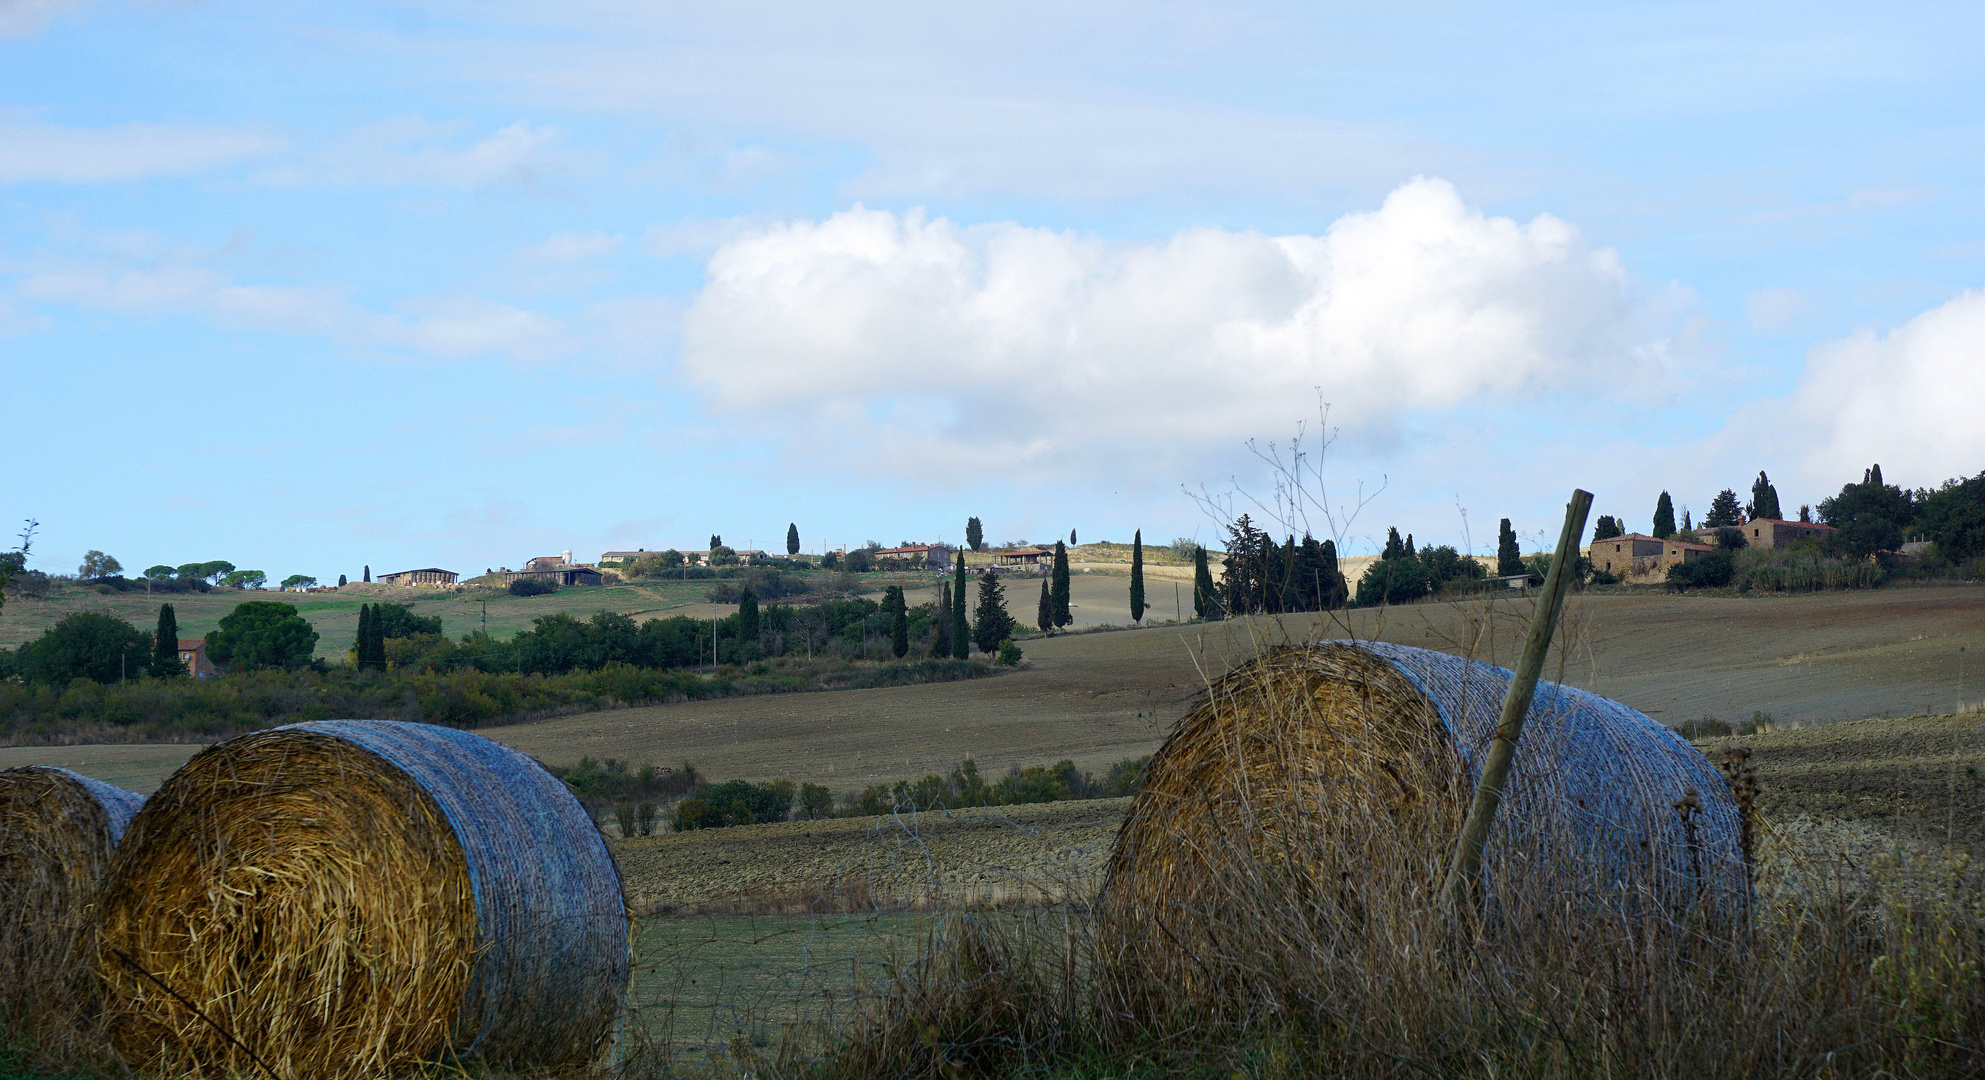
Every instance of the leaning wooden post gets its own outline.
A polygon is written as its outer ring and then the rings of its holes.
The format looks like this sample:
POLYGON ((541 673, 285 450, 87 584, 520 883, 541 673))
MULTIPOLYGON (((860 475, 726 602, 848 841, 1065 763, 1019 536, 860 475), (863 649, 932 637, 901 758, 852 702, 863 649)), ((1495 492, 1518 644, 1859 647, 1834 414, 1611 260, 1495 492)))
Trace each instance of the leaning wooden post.
POLYGON ((1476 900, 1481 858, 1496 814, 1515 751, 1556 626, 1578 556, 1579 543, 1593 496, 1584 490, 1575 490, 1569 503, 1558 545, 1547 575, 1537 611, 1530 624, 1522 655, 1506 694, 1501 713, 1455 852, 1444 892, 1448 903, 1453 909, 1476 900))

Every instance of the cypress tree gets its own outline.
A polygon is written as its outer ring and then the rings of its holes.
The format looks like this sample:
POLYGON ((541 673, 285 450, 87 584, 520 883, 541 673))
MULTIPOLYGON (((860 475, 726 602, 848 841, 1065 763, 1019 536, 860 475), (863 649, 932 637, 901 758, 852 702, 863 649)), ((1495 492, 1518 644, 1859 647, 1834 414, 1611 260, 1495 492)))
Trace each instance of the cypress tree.
POLYGON ((1660 493, 1654 513, 1652 529, 1652 535, 1658 539, 1666 539, 1672 536, 1676 530, 1673 502, 1668 492, 1664 490, 1660 493))
POLYGON ((907 655, 909 645, 907 622, 907 602, 900 586, 891 586, 886 594, 884 603, 891 616, 891 647, 893 655, 900 659, 907 655))
POLYGON ((1682 530, 1692 532, 1694 527, 1691 521, 1691 517, 1690 512, 1685 504, 1683 511, 1682 530))
POLYGON ((1509 518, 1503 518, 1500 523, 1497 561, 1498 567, 1496 575, 1506 577, 1524 573, 1518 542, 1509 518))
POLYGON ((1130 612, 1134 622, 1140 622, 1146 607, 1145 587, 1141 541, 1141 528, 1134 533, 1130 585, 1130 612))
POLYGON ((1058 627, 1065 627, 1072 623, 1072 615, 1070 611, 1070 591, 1069 566, 1066 547, 1057 540, 1052 571, 1051 595, 1054 624, 1058 627))
POLYGON ((1202 546, 1196 546, 1194 557, 1194 601, 1196 617, 1209 621, 1220 620, 1221 614, 1213 580, 1210 574, 1206 549, 1202 546))
POLYGON ((964 551, 957 552, 954 586, 954 594, 952 599, 951 644, 953 658, 962 660, 968 658, 970 646, 969 629, 966 612, 966 573, 964 551))
POLYGON ((172 604, 161 604, 155 636, 155 647, 151 670, 155 678, 186 674, 183 662, 179 659, 178 646, 178 631, 175 612, 172 604))
POLYGON ((363 571, 363 581, 367 583, 371 583, 372 579, 370 572, 369 564, 365 564, 363 571))
MULTIPOLYGON (((1396 527, 1388 527, 1387 539, 1381 553, 1381 560, 1390 561, 1398 558, 1406 553, 1406 548, 1396 527)), ((1509 523, 1505 518, 1503 523, 1506 529, 1509 523)))
POLYGON ((790 523, 786 539, 786 548, 789 556, 797 555, 800 549, 800 538, 797 530, 796 523, 790 523))
POLYGON ((1037 626, 1043 633, 1051 633, 1054 627, 1053 616, 1053 610, 1049 579, 1043 576, 1037 616, 1037 626))
POLYGON ((359 615, 357 631, 352 653, 354 664, 362 669, 369 659, 370 651, 371 609, 369 604, 362 604, 359 615))
POLYGON ((993 653, 1000 644, 1012 636, 1014 621, 1006 607, 1003 586, 995 572, 989 569, 980 574, 978 600, 975 612, 974 639, 984 653, 993 653))
POLYGON ((1406 538, 1404 545, 1404 554, 1410 558, 1417 558, 1417 554, 1412 535, 1409 533, 1406 538))
POLYGON ((933 644, 930 654, 933 658, 944 658, 949 656, 951 651, 950 637, 952 628, 950 615, 951 605, 951 590, 948 585, 940 582, 937 592, 937 601, 935 606, 933 644))
POLYGON ((738 602, 738 619, 740 643, 746 653, 758 645, 760 633, 760 612, 756 597, 748 585, 742 589, 738 602))
POLYGON ((1611 515, 1602 515, 1597 519, 1592 540, 1597 541, 1617 537, 1623 535, 1624 530, 1618 519, 1611 515))
POLYGON ((348 583, 346 575, 340 573, 338 580, 338 584, 341 588, 348 583))
POLYGON ((387 636, 386 616, 383 605, 373 605, 368 635, 368 651, 367 662, 377 670, 384 670, 386 665, 385 641, 387 636))
POLYGON ((981 520, 976 515, 968 518, 965 535, 968 547, 975 552, 983 549, 983 528, 981 520))
POLYGON ((1782 511, 1775 487, 1770 483, 1765 472, 1761 470, 1759 476, 1752 489, 1751 518, 1782 520, 1782 511))
POLYGON ((1878 463, 1873 465, 1867 473, 1865 482, 1878 486, 1885 486, 1880 465, 1878 463))
POLYGON ((1338 556, 1334 540, 1326 539, 1321 543, 1322 561, 1322 587, 1325 592, 1321 605, 1325 610, 1341 607, 1348 598, 1348 587, 1338 566, 1338 556))
POLYGON ((1078 546, 1077 533, 1072 527, 1068 544, 1071 547, 1078 546))

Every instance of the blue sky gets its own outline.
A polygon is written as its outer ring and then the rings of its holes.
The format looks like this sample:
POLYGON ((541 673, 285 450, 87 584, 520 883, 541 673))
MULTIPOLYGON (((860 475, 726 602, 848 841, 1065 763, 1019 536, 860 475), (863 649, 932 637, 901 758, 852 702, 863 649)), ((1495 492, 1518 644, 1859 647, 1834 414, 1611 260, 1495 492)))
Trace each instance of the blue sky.
POLYGON ((807 547, 956 537, 975 513, 995 539, 1215 535, 1188 491, 1267 493, 1272 479, 1248 447, 1316 431, 1321 400, 1338 435, 1322 470, 1334 505, 1383 486, 1343 536, 1355 553, 1393 523, 1427 541, 1492 545, 1498 516, 1531 537, 1553 526, 1571 486, 1642 529, 1662 488, 1693 508, 1768 469, 1788 507, 1818 500, 1878 460, 1890 481, 1922 486, 1985 469, 1985 56, 1985 15, 1974 5, 1378 5, 254 4, 0 0, 0 363, 7 398, 0 514, 42 522, 33 564, 61 572, 97 547, 134 568, 209 559, 322 578, 430 564, 475 572, 550 551, 752 542, 774 547, 794 520, 807 547))

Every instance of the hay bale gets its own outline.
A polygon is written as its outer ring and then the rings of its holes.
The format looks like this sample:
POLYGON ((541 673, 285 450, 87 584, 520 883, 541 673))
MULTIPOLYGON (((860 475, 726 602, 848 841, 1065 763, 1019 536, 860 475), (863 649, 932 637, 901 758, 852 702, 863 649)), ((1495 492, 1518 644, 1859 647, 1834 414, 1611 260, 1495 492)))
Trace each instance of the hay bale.
MULTIPOLYGON (((1149 764, 1107 870, 1103 896, 1109 952, 1123 963, 1169 979, 1186 978, 1240 948, 1239 936, 1263 932, 1244 909, 1258 908, 1263 919, 1303 915, 1339 920, 1344 928, 1429 908, 1445 874, 1512 672, 1437 652, 1384 643, 1332 641, 1269 651, 1220 678, 1182 719, 1149 764)), ((1630 708, 1583 691, 1540 682, 1483 865, 1490 917, 1516 894, 1682 915, 1740 913, 1750 897, 1737 808, 1717 770, 1678 735, 1630 708)))
POLYGON ((202 752, 171 777, 133 821, 102 903, 99 957, 114 1046, 129 1066, 151 1076, 234 1075, 269 1069, 284 1077, 368 1075, 443 1056, 474 1056, 501 1067, 564 1066, 594 1061, 606 1046, 629 976, 629 937, 618 872, 603 837, 570 791, 523 753, 471 733, 422 724, 343 720, 299 724, 239 737, 202 752))
POLYGON ((145 800, 140 795, 58 767, 26 766, 0 771, 0 1024, 33 1040, 33 1054, 44 1063, 91 1064, 101 1046, 90 966, 82 960, 91 948, 87 918, 126 826, 145 800))

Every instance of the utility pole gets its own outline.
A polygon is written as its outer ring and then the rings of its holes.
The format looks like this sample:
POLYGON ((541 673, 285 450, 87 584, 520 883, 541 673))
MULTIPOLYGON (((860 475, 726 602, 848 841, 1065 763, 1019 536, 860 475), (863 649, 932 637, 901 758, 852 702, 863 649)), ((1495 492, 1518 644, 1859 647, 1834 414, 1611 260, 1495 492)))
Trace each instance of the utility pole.
POLYGON ((1182 621, 1182 598, 1179 583, 1175 580, 1175 621, 1182 621))

